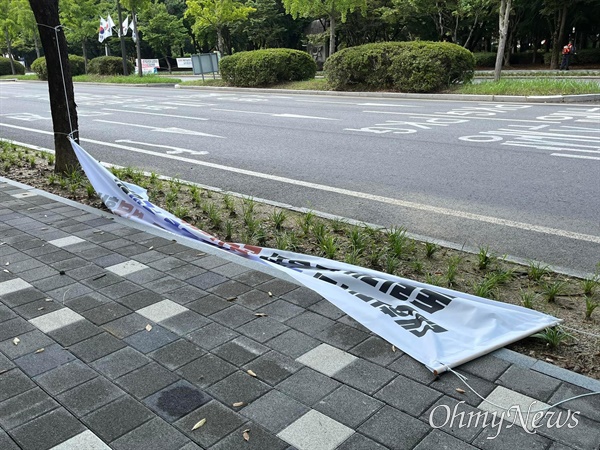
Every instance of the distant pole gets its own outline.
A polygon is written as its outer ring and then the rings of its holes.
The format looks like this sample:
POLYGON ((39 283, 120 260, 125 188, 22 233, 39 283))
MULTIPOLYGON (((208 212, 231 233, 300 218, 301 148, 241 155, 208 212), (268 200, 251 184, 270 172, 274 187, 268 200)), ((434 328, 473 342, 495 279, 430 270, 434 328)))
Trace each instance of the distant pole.
POLYGON ((105 42, 105 55, 108 56, 109 56, 109 51, 108 46, 105 42))
POLYGON ((119 22, 118 27, 121 47, 122 57, 123 69, 123 73, 126 77, 128 74, 126 54, 125 39, 122 28, 122 23, 123 23, 121 6, 119 0, 117 0, 118 22, 119 22))

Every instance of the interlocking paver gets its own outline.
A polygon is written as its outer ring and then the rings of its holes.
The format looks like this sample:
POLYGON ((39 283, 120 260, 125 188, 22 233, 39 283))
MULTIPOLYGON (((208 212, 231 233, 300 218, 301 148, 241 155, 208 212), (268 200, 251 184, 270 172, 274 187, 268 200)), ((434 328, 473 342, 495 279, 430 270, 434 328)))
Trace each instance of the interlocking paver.
POLYGON ((45 333, 49 333, 50 332, 84 319, 81 315, 68 308, 61 308, 61 309, 30 320, 29 322, 45 333))
POLYGON ((136 312, 154 322, 160 322, 190 310, 170 300, 166 299, 153 304, 137 310, 136 312))
POLYGON ((163 420, 158 418, 155 418, 134 429, 111 443, 111 447, 115 450, 147 450, 151 449, 162 450, 178 450, 190 441, 185 436, 163 420))
POLYGON ((174 422, 212 400, 211 397, 186 381, 181 380, 159 391, 143 400, 144 404, 150 408, 168 422, 174 422))
POLYGON ((245 336, 241 336, 220 346, 212 350, 213 353, 236 366, 240 367, 241 366, 256 358, 269 350, 266 346, 260 344, 245 336))
POLYGON ((179 335, 184 335, 203 327, 212 322, 210 320, 191 310, 187 310, 184 312, 176 315, 159 323, 161 326, 179 335))
POLYGON ((402 354, 402 356, 387 366, 388 368, 397 372, 407 377, 424 384, 429 384, 437 378, 435 375, 422 364, 406 354, 402 354))
POLYGON ((268 346, 276 350, 293 358, 297 358, 301 356, 320 345, 319 341, 305 334, 293 329, 287 331, 272 339, 266 343, 268 346))
POLYGON ((362 342, 370 336, 368 334, 344 324, 336 322, 316 335, 316 337, 320 340, 343 350, 348 350, 362 342))
POLYGON ((94 361, 118 350, 126 346, 123 342, 107 333, 102 333, 80 342, 70 347, 70 350, 78 357, 87 363, 94 361))
POLYGON ((305 367, 284 380, 276 386, 278 390, 303 403, 308 406, 312 406, 324 397, 339 387, 340 383, 307 367, 305 367))
POLYGON ((268 385, 244 372, 236 371, 236 372, 207 389, 207 392, 214 397, 229 405, 240 402, 247 404, 252 402, 267 392, 271 389, 268 385))
POLYGON ((489 381, 495 381, 510 367, 510 363, 490 355, 485 355, 460 366, 459 369, 475 375, 489 381))
POLYGON ((28 320, 56 311, 65 307, 60 303, 56 301, 51 301, 49 302, 42 298, 41 299, 30 302, 20 306, 14 308, 14 312, 18 313, 19 315, 28 320))
POLYGON ((153 292, 147 289, 143 289, 124 296, 120 298, 118 298, 118 302, 132 310, 139 310, 143 308, 160 302, 165 299, 163 295, 153 292))
POLYGON ((133 313, 107 323, 101 326, 112 335, 120 339, 127 337, 144 329, 148 324, 148 320, 144 317, 136 313, 133 313))
POLYGON ((81 315, 97 325, 102 325, 108 322, 115 320, 132 312, 130 309, 118 303, 110 301, 91 309, 89 309, 81 313, 81 315))
POLYGON ((0 447, 4 450, 20 450, 20 448, 4 431, 0 429, 0 447))
POLYGON ((57 344, 53 344, 45 348, 36 350, 35 352, 15 359, 13 362, 23 370, 28 376, 32 377, 53 369, 59 366, 75 359, 75 357, 68 351, 57 344))
POLYGON ((39 388, 34 388, 0 403, 0 426, 6 430, 10 430, 54 409, 59 406, 51 397, 39 388))
POLYGON ((130 372, 116 379, 117 384, 134 396, 139 399, 143 399, 164 388, 174 383, 180 379, 177 375, 171 372, 154 362, 150 362, 140 368, 130 372))
POLYGON ((82 341, 101 333, 102 329, 93 324, 87 320, 81 320, 69 325, 62 327, 59 329, 52 332, 48 333, 53 339, 64 347, 68 347, 82 341))
POLYGON ((90 365, 95 369, 110 379, 115 379, 143 366, 150 362, 149 358, 138 351, 130 347, 126 347, 107 355, 95 361, 90 365))
POLYGON ((290 397, 276 390, 272 390, 242 409, 240 413, 249 419, 259 424, 274 433, 278 433, 293 422, 309 411, 309 408, 290 397))
POLYGON ((471 442, 480 433, 483 428, 482 423, 491 423, 491 415, 485 420, 485 411, 479 409, 453 398, 444 396, 439 399, 421 415, 421 420, 441 431, 457 438, 464 442, 471 442))
POLYGON ((33 286, 24 280, 19 278, 16 278, 11 280, 5 281, 0 283, 0 295, 4 296, 11 293, 20 291, 31 287, 33 286))
POLYGON ((339 309, 332 303, 324 299, 306 308, 311 311, 334 320, 338 319, 344 315, 344 312, 339 309))
POLYGON ((193 285, 200 289, 207 290, 227 281, 227 278, 221 275, 211 272, 206 272, 186 280, 186 282, 193 285))
POLYGON ((60 248, 84 242, 86 241, 76 236, 68 236, 66 237, 65 237, 48 241, 48 244, 50 244, 60 248))
POLYGON ((498 378, 497 382, 501 385, 511 388, 521 393, 545 402, 549 399, 559 386, 561 381, 549 376, 527 369, 513 365, 498 378))
POLYGON ((23 450, 46 450, 51 448, 84 431, 85 427, 79 421, 63 408, 57 408, 19 427, 12 430, 10 434, 23 450))
POLYGON ((302 307, 307 308, 316 303, 322 300, 321 296, 315 292, 307 288, 301 287, 297 287, 297 288, 282 295, 281 297, 286 300, 292 303, 302 307))
POLYGON ((355 432, 352 429, 315 410, 311 410, 278 434, 279 437, 291 444, 300 450, 333 450, 355 432))
POLYGON ((474 450, 476 448, 439 430, 434 430, 426 436, 415 448, 415 450, 421 450, 438 449, 442 448, 446 450, 474 450))
POLYGON ((385 405, 384 403, 347 386, 343 385, 341 387, 325 397, 314 405, 314 409, 332 418, 345 425, 354 429, 385 405))
POLYGON ((382 367, 361 359, 357 359, 334 374, 334 378, 344 383, 368 394, 372 395, 378 390, 388 383, 396 374, 389 370, 382 367))
POLYGON ((387 366, 399 358, 404 353, 397 349, 383 339, 377 336, 371 336, 348 351, 352 354, 383 366, 387 366))
POLYGON ((35 329, 29 322, 20 317, 16 317, 2 323, 0 330, 0 341, 4 341, 10 339, 14 339, 14 338, 31 331, 35 329))
POLYGON ((147 355, 170 370, 174 370, 204 355, 206 352, 190 341, 183 339, 179 339, 160 348, 152 352, 147 355))
POLYGON ((333 325, 334 321, 318 314, 306 310, 305 312, 287 321, 286 324, 297 330, 312 336, 316 336, 320 332, 333 325))
POLYGON ((187 335, 190 340, 206 350, 210 350, 222 344, 231 340, 239 335, 238 333, 216 323, 211 323, 187 335))
MULTIPOLYGON (((224 299, 211 294, 208 294, 196 300, 186 304, 186 307, 204 316, 208 316, 228 307, 232 304, 225 299, 224 299)), ((197 290, 200 292, 205 292, 203 291, 197 290)))
POLYGON ((359 427, 357 431, 362 433, 379 443, 391 449, 396 449, 401 450, 414 447, 431 429, 428 425, 408 415, 389 406, 385 406, 359 427))
MULTIPOLYGON (((229 280, 214 287, 207 290, 210 292, 221 297, 226 298, 235 296, 236 297, 250 291, 251 287, 247 286, 247 285, 233 280, 229 280)), ((219 273, 216 269, 213 273, 219 273)))
MULTIPOLYGON (((480 397, 471 390, 474 389, 480 395, 486 397, 498 386, 493 383, 473 375, 467 375, 468 383, 472 388, 467 388, 454 374, 447 372, 442 374, 437 378, 433 382, 429 383, 429 387, 459 400, 463 400, 467 403, 473 406, 478 406, 481 401, 480 397), (465 392, 459 392, 455 389, 458 387, 462 388, 465 392)), ((459 370, 457 373, 461 373, 459 370)))
POLYGON ((74 360, 42 374, 34 378, 34 381, 47 392, 54 396, 73 388, 96 377, 97 373, 79 360, 74 360))
POLYGON ((220 311, 210 316, 210 319, 228 327, 234 329, 253 320, 257 317, 254 312, 244 307, 237 305, 232 305, 227 308, 220 311))
POLYGON ((158 325, 154 325, 149 331, 145 329, 123 339, 128 345, 143 353, 148 353, 178 339, 178 336, 170 331, 158 325))
POLYGON ((327 344, 322 344, 317 347, 304 354, 295 360, 318 371, 328 376, 332 376, 339 372, 347 366, 358 359, 354 356, 327 344))
POLYGON ((269 296, 267 292, 265 292, 258 290, 252 290, 236 297, 235 302, 240 305, 250 309, 255 310, 262 308, 276 300, 276 298, 269 296))
POLYGON ((89 430, 86 430, 52 448, 51 450, 76 450, 80 449, 95 450, 110 450, 110 447, 104 443, 101 439, 89 430))
POLYGON ((202 388, 207 387, 221 380, 231 374, 235 371, 235 367, 215 355, 207 354, 177 369, 177 373, 192 383, 202 388))
POLYGON ((277 384, 292 374, 301 369, 303 365, 286 356, 274 351, 271 351, 261 356, 247 364, 244 369, 253 371, 260 380, 264 381, 273 386, 277 384))
POLYGON ((149 267, 146 265, 133 260, 129 260, 124 262, 123 262, 106 267, 105 269, 119 276, 125 277, 126 276, 145 269, 149 267))
POLYGON ((25 304, 31 302, 49 297, 49 293, 46 295, 37 289, 32 287, 1 295, 2 297, 2 302, 6 305, 10 307, 17 307, 25 304))
POLYGON ((260 317, 242 326, 237 328, 237 331, 261 343, 263 343, 288 330, 289 327, 278 321, 269 317, 260 317))
POLYGON ((377 398, 389 404, 402 411, 406 412, 415 417, 417 417, 422 413, 438 399, 441 397, 441 393, 426 386, 401 375, 384 386, 375 396, 377 398))
POLYGON ((67 408, 73 413, 79 417, 81 417, 123 395, 123 391, 104 377, 97 377, 80 385, 64 392, 57 396, 61 404, 67 408))
POLYGON ((272 450, 279 450, 290 449, 290 445, 278 438, 261 427, 254 424, 250 423, 243 426, 237 430, 231 433, 225 438, 211 448, 211 450, 263 450, 267 449, 272 450), (249 429, 249 442, 243 438, 243 432, 249 429))
POLYGON ((189 436, 193 440, 206 449, 237 429, 247 421, 245 418, 218 402, 213 400, 190 413, 173 424, 189 436), (207 420, 201 430, 191 431, 195 424, 206 417, 207 420))
POLYGON ((553 405, 564 400, 578 396, 585 395, 587 396, 575 399, 562 404, 562 407, 578 411, 583 415, 597 422, 600 422, 600 395, 591 395, 592 391, 567 383, 563 383, 550 399, 548 403, 553 405))

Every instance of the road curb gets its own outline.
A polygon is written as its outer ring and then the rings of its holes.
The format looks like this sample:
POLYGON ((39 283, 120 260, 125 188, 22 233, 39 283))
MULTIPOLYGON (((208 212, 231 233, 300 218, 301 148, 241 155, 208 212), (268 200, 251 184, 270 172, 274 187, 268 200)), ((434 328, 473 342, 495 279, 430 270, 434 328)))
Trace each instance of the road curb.
POLYGON ((496 95, 452 94, 430 94, 408 93, 386 92, 362 92, 299 90, 256 88, 226 87, 202 86, 189 86, 176 84, 175 89, 182 89, 221 91, 248 92, 307 95, 324 95, 329 96, 352 97, 388 98, 409 99, 439 100, 462 101, 516 102, 537 103, 579 103, 600 101, 600 94, 559 95, 545 96, 520 96, 496 95))

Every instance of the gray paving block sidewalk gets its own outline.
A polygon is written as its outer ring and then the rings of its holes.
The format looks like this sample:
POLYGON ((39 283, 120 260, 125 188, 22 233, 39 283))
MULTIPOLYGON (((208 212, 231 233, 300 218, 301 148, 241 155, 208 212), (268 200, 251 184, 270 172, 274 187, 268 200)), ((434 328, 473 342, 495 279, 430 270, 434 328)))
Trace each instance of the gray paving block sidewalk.
POLYGON ((165 232, 128 224, 123 220, 0 179, 0 449, 62 449, 285 449, 314 450, 353 449, 598 449, 600 444, 600 395, 584 396, 550 410, 533 428, 528 415, 564 399, 600 390, 600 382, 506 350, 479 358, 456 370, 467 377, 470 389, 452 372, 436 377, 420 364, 382 340, 310 290, 221 254, 201 244, 177 242, 165 232), (523 415, 512 425, 504 410, 520 404, 523 415))

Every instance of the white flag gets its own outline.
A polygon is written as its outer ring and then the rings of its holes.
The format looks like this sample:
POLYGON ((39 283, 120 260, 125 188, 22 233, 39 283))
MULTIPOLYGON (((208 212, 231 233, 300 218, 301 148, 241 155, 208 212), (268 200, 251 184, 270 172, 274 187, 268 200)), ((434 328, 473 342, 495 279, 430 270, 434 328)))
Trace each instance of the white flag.
POLYGON ((101 42, 102 43, 107 36, 106 33, 106 27, 107 23, 105 19, 101 17, 100 18, 99 37, 99 42, 101 42))
POLYGON ((128 31, 129 25, 129 20, 128 15, 127 17, 123 22, 121 27, 121 31, 123 36, 126 36, 128 31))
POLYGON ((107 37, 111 37, 113 34, 112 29, 115 25, 110 16, 109 14, 106 21, 105 30, 105 38, 107 37))
POLYGON ((133 19, 129 25, 129 27, 132 31, 132 38, 135 43, 137 40, 137 36, 134 28, 134 24, 133 19))

